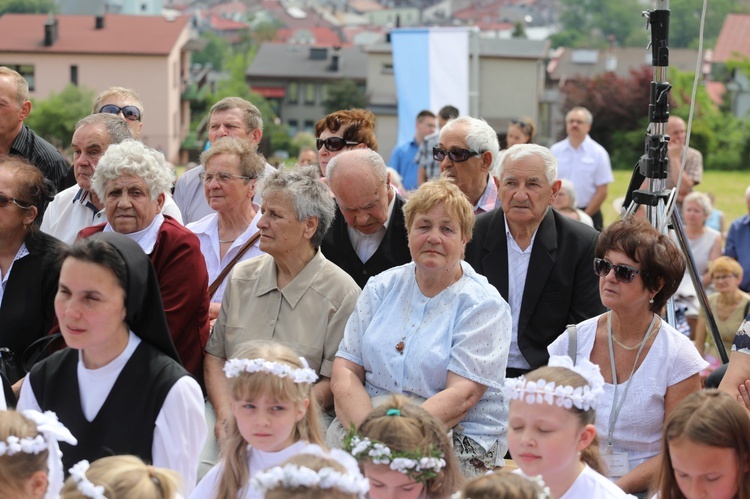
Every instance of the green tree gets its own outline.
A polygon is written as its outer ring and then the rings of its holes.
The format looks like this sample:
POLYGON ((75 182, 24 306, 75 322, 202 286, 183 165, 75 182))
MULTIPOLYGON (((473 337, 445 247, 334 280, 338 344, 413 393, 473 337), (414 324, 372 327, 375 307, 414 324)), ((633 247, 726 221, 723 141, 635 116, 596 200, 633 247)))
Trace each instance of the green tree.
POLYGON ((332 84, 328 88, 327 95, 323 103, 326 115, 338 110, 354 108, 364 108, 366 104, 366 98, 364 90, 355 82, 350 79, 344 79, 332 84))
POLYGON ((0 0, 0 16, 9 13, 57 13, 57 7, 54 0, 0 0))
POLYGON ((86 89, 70 84, 59 93, 51 93, 47 99, 33 101, 32 110, 25 123, 38 134, 57 147, 64 147, 69 146, 77 121, 91 113, 91 106, 95 96, 93 90, 86 89))
POLYGON ((514 29, 511 36, 513 38, 527 38, 527 36, 525 30, 525 26, 523 22, 519 21, 514 24, 514 29))
POLYGON ((230 46, 228 42, 214 33, 207 31, 201 35, 201 38, 207 42, 205 46, 202 50, 193 53, 191 59, 192 63, 203 64, 210 63, 215 70, 220 71, 223 69, 224 59, 230 52, 230 46))

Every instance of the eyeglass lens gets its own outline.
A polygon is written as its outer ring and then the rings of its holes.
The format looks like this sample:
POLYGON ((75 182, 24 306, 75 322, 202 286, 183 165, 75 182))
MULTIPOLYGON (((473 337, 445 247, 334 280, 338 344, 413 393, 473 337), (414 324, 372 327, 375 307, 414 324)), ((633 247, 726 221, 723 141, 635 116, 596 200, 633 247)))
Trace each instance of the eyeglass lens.
POLYGON ((343 149, 347 144, 346 140, 340 137, 330 137, 326 139, 316 139, 316 145, 318 150, 324 146, 328 151, 333 152, 339 151, 343 149))
POLYGON ((141 115, 140 110, 135 106, 130 105, 122 107, 110 104, 101 107, 99 112, 101 113, 118 114, 122 111, 124 118, 132 121, 141 120, 141 115))
POLYGON ((449 157, 451 161, 456 162, 462 162, 466 161, 471 157, 477 155, 478 153, 474 151, 466 149, 458 149, 446 150, 442 148, 433 147, 433 158, 437 161, 443 161, 445 157, 449 157))
POLYGON ((618 282, 628 283, 632 282, 636 275, 640 272, 639 270, 629 266, 620 264, 616 265, 599 258, 594 258, 594 270, 597 275, 601 277, 606 277, 614 268, 615 276, 618 282))

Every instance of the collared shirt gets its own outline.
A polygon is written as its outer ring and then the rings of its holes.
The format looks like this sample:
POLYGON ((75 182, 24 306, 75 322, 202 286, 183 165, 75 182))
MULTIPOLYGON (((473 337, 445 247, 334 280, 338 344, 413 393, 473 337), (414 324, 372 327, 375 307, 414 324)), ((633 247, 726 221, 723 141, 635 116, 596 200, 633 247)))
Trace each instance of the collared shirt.
POLYGON ((414 160, 419 148, 417 141, 413 138, 411 141, 400 144, 395 147, 389 160, 388 165, 396 170, 401 177, 402 183, 406 190, 415 190, 418 186, 418 175, 417 166, 414 160))
POLYGON ((550 150, 557 159, 558 163, 558 179, 568 179, 575 185, 577 204, 577 208, 586 208, 595 194, 597 187, 608 184, 614 181, 609 155, 605 149, 588 135, 578 148, 574 148, 568 138, 553 145, 550 150))
POLYGON ((433 148, 438 146, 439 142, 439 132, 436 132, 427 136, 420 145, 414 160, 418 167, 425 170, 426 179, 429 180, 439 177, 441 173, 440 170, 439 162, 434 159, 433 152, 433 148))
POLYGON ((388 207, 388 215, 387 219, 381 228, 373 234, 365 234, 353 228, 347 224, 347 230, 352 246, 360 259, 364 263, 368 261, 377 250, 386 234, 393 211, 395 202, 396 195, 395 191, 388 207))
POLYGON ((58 193, 45 211, 40 230, 68 244, 72 244, 75 240, 79 231, 84 228, 107 221, 104 210, 99 210, 91 201, 91 193, 75 185, 58 193))
POLYGON ((491 175, 488 174, 487 183, 486 187, 482 195, 474 207, 474 211, 475 215, 490 211, 501 206, 498 196, 498 190, 494 180, 491 175))
POLYGON ((478 442, 487 451, 498 441, 498 458, 505 454, 507 439, 507 403, 502 392, 510 334, 510 312, 507 304, 485 277, 478 274, 465 262, 461 262, 463 274, 459 280, 432 298, 424 296, 416 283, 414 262, 381 272, 369 279, 347 324, 345 336, 336 355, 363 367, 365 372, 365 389, 371 398, 394 393, 426 399, 444 390, 448 371, 488 387, 480 401, 469 410, 461 423, 465 435, 478 442), (396 346, 403 343, 400 352, 396 346))
MULTIPOLYGON (((188 229, 195 233, 200 242, 201 252, 205 260, 209 277, 209 284, 213 283, 230 261, 234 258, 245 243, 258 231, 257 224, 261 216, 259 205, 253 203, 253 207, 256 213, 247 229, 234 241, 226 252, 223 258, 220 257, 218 214, 214 213, 198 221, 187 225, 188 229)), ((253 243, 242 256, 238 262, 244 261, 264 253, 259 248, 260 238, 253 243)), ((228 275, 217 289, 211 301, 221 303, 228 279, 228 275)))
POLYGON ((507 241, 508 261, 508 295, 512 318, 512 332, 509 355, 508 367, 529 370, 530 366, 518 347, 518 324, 527 275, 534 242, 538 229, 534 231, 529 246, 523 251, 515 240, 507 224, 507 218, 504 217, 507 241))
POLYGON ((724 254, 737 260, 743 268, 743 275, 740 287, 743 291, 750 292, 750 215, 744 215, 731 223, 727 236, 724 254))
POLYGON ((328 261, 318 249, 315 256, 284 289, 279 289, 277 282, 277 271, 274 259, 266 254, 237 264, 229 276, 219 315, 212 334, 205 348, 206 352, 222 359, 227 359, 239 356, 249 341, 257 340, 271 340, 288 345, 307 360, 311 368, 323 376, 330 378, 334 359, 348 319, 355 305, 360 289, 354 280, 336 265, 328 261))
POLYGON ((70 168, 60 152, 48 142, 39 136, 25 125, 22 125, 20 131, 14 140, 8 154, 22 156, 37 167, 55 186, 58 191, 62 189, 64 180, 70 168))
POLYGON ((0 304, 2 304, 3 297, 4 295, 4 291, 15 261, 19 260, 30 254, 29 252, 25 244, 26 243, 22 243, 13 261, 5 274, 4 275, 0 269, 0 304))
MULTIPOLYGON (((152 222, 149 226, 142 230, 126 234, 123 234, 137 243, 146 254, 149 255, 153 252, 158 236, 159 230, 164 222, 164 217, 161 213, 157 213, 152 222)), ((110 223, 108 221, 103 230, 105 232, 115 232, 110 223)))

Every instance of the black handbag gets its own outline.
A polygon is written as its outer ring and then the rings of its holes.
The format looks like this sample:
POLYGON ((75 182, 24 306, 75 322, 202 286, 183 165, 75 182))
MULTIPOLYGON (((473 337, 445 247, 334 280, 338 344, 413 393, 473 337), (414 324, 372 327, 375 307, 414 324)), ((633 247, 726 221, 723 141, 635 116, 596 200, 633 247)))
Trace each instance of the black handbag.
POLYGON ((12 350, 6 347, 2 347, 0 350, 0 372, 12 385, 24 376, 24 371, 18 364, 15 354, 12 350))

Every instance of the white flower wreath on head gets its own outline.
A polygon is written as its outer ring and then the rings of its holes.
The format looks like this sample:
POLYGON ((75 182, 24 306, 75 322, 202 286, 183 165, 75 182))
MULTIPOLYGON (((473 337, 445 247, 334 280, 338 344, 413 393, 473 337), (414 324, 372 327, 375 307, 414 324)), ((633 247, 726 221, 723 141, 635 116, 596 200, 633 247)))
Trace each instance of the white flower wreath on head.
POLYGON ((107 499, 105 495, 105 488, 101 485, 94 485, 86 476, 86 472, 90 466, 89 462, 86 460, 82 460, 76 464, 69 470, 70 474, 74 481, 79 492, 86 497, 93 499, 107 499))
POLYGON ((569 385, 561 385, 541 379, 534 381, 527 381, 524 375, 518 378, 507 378, 504 383, 507 395, 513 400, 521 400, 529 404, 538 403, 545 403, 570 409, 574 406, 580 410, 587 411, 595 408, 604 391, 604 381, 598 365, 592 363, 587 359, 580 359, 577 365, 573 365, 573 360, 566 356, 551 356, 548 366, 553 367, 563 367, 571 370, 582 376, 588 384, 581 387, 573 387, 569 385))
POLYGON ((383 443, 371 440, 366 437, 362 437, 355 433, 351 432, 346 438, 344 448, 359 461, 370 461, 375 464, 389 465, 390 469, 406 475, 417 482, 424 483, 428 480, 435 478, 446 465, 443 453, 437 449, 433 449, 426 455, 416 451, 407 452, 399 451, 393 451, 383 443))
POLYGON ((356 461, 347 453, 337 449, 333 449, 327 452, 317 445, 309 444, 302 449, 298 454, 311 454, 329 458, 341 464, 347 471, 343 473, 326 466, 318 471, 295 464, 288 464, 277 466, 255 474, 251 479, 251 486, 260 493, 264 495, 266 491, 280 487, 289 489, 298 487, 317 488, 325 490, 336 489, 344 493, 355 494, 364 499, 369 491, 369 482, 361 473, 356 461))
MULTIPOLYGON (((543 479, 542 475, 527 477, 526 475, 520 474, 520 476, 538 485, 541 490, 538 496, 538 499, 552 499, 553 497, 549 488, 545 483, 543 479)), ((451 496, 451 499, 471 499, 470 497, 466 497, 462 491, 458 491, 451 496)), ((488 471, 485 475, 492 475, 496 472, 492 471, 488 471)))
POLYGON ((300 360, 304 367, 299 369, 288 364, 276 361, 269 361, 262 358, 250 359, 240 359, 236 358, 227 360, 223 368, 227 378, 237 377, 244 373, 254 373, 263 372, 283 378, 289 377, 295 383, 313 383, 318 379, 317 375, 304 358, 300 356, 300 360))

